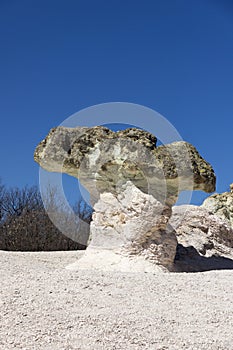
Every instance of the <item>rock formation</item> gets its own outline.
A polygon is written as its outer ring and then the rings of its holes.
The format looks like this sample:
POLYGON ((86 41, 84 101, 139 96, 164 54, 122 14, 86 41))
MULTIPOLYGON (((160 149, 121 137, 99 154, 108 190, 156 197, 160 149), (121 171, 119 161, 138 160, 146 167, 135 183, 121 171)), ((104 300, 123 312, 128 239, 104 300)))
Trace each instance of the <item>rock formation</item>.
MULTIPOLYGON (((192 205, 183 205, 179 206, 173 206, 172 215, 169 223, 176 231, 176 236, 178 241, 178 245, 176 259, 176 265, 180 270, 193 271, 199 271, 208 269, 222 267, 219 263, 219 258, 222 257, 222 261, 225 262, 224 258, 233 258, 233 228, 223 220, 205 208, 192 205)), ((233 268, 233 262, 230 267, 233 268)))
POLYGON ((63 172, 78 178, 90 193, 94 209, 93 220, 91 224, 91 234, 87 254, 93 254, 93 251, 106 250, 113 252, 118 257, 140 257, 143 261, 147 261, 167 267, 171 266, 174 259, 177 243, 175 234, 167 225, 171 212, 171 206, 175 203, 180 190, 202 190, 212 193, 215 189, 215 176, 212 167, 199 154, 191 144, 184 142, 175 142, 168 145, 156 147, 156 137, 148 132, 134 128, 130 128, 119 132, 114 132, 104 127, 98 126, 93 128, 83 127, 70 128, 60 127, 51 130, 47 137, 38 145, 35 151, 34 158, 42 167, 49 171, 63 172))
POLYGON ((136 256, 140 256, 153 263, 160 264, 171 269, 176 253, 177 240, 174 231, 167 231, 167 226, 171 213, 170 207, 163 205, 151 195, 146 194, 141 191, 132 183, 129 180, 122 188, 122 193, 116 194, 105 192, 100 194, 100 200, 95 204, 94 209, 93 220, 91 223, 91 246, 101 249, 113 249, 115 253, 130 257, 136 256))
POLYGON ((223 220, 225 221, 233 227, 233 184, 231 184, 230 187, 230 192, 226 192, 219 194, 214 194, 206 199, 201 206, 207 209, 211 212, 215 214, 223 220))
POLYGON ((49 171, 66 173, 79 179, 90 193, 94 202, 98 200, 100 192, 116 192, 119 187, 130 179, 142 192, 152 194, 156 199, 163 203, 175 204, 178 192, 182 190, 202 190, 209 193, 215 191, 215 176, 212 167, 199 154, 191 144, 184 142, 175 142, 169 145, 156 147, 156 137, 148 132, 135 128, 131 128, 118 132, 114 132, 105 127, 99 126, 93 128, 83 127, 70 128, 60 127, 52 129, 46 138, 36 148, 34 158, 43 168, 49 171))

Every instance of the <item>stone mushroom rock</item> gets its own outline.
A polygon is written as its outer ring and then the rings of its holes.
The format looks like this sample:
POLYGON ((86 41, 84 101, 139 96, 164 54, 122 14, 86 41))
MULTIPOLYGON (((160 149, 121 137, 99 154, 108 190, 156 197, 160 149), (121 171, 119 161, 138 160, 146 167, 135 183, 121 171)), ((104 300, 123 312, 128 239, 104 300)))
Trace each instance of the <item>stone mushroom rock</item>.
POLYGON ((60 127, 52 129, 47 136, 36 148, 34 158, 45 170, 66 173, 79 179, 82 184, 89 191, 94 209, 93 219, 91 224, 89 244, 84 259, 85 263, 92 260, 96 266, 105 253, 105 257, 111 266, 120 266, 123 258, 124 266, 131 258, 134 264, 129 268, 147 269, 157 264, 170 269, 174 260, 177 242, 175 234, 167 225, 171 214, 171 206, 176 202, 179 192, 183 190, 202 190, 212 193, 215 189, 215 176, 212 167, 199 154, 195 147, 186 142, 177 142, 167 145, 156 147, 156 137, 150 133, 141 129, 131 128, 122 131, 114 132, 102 126, 95 127, 78 127, 72 128, 60 127), (137 266, 136 261, 140 261, 137 266))
POLYGON ((219 217, 223 220, 227 222, 233 229, 233 184, 231 184, 230 187, 230 192, 226 192, 218 194, 218 193, 214 194, 209 197, 203 202, 202 206, 219 217))

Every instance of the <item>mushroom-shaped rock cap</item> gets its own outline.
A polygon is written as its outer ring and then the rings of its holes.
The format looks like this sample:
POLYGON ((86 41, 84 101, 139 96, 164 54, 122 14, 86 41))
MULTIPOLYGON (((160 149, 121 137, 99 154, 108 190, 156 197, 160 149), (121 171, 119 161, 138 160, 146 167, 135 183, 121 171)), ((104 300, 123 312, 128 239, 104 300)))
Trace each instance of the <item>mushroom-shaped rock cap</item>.
POLYGON ((95 127, 77 127, 73 128, 61 127, 53 128, 46 137, 37 147, 34 154, 35 161, 39 163, 41 167, 49 171, 66 173, 79 179, 94 198, 99 199, 99 193, 108 192, 116 193, 121 191, 121 186, 129 180, 143 192, 151 194, 160 202, 172 204, 176 201, 179 190, 201 190, 212 193, 215 189, 215 175, 211 165, 201 157, 195 147, 188 143, 182 141, 156 147, 156 137, 147 131, 135 128, 129 128, 122 131, 114 132, 103 126, 95 127))

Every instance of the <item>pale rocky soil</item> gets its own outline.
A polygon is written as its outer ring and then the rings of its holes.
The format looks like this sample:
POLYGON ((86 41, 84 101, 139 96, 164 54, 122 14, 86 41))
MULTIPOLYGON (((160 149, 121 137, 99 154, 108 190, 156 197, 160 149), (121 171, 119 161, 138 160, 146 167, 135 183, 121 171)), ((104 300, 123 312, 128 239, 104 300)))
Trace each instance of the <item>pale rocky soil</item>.
POLYGON ((233 349, 233 270, 223 270, 194 273, 133 273, 98 271, 92 269, 68 270, 65 266, 74 263, 84 252, 24 253, 0 252, 1 279, 0 290, 0 349, 49 350, 87 349, 94 350, 104 349, 108 350, 167 349, 202 349, 220 350, 233 349))

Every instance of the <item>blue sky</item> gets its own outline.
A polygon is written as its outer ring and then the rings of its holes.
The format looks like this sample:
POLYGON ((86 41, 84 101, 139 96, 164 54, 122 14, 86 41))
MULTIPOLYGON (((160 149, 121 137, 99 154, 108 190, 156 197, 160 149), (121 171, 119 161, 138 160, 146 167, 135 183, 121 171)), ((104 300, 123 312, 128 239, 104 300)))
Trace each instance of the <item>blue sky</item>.
MULTIPOLYGON (((38 1, 20 0, 0 0, 0 104, 1 126, 0 151, 1 167, 0 176, 6 185, 15 186, 38 184, 38 167, 33 160, 34 149, 40 140, 45 137, 50 128, 58 125, 65 119, 81 109, 104 102, 120 101, 141 104, 156 110, 170 121, 185 140, 194 144, 204 158, 212 164, 217 176, 217 192, 226 191, 233 180, 232 148, 233 92, 233 4, 231 0, 193 0, 104 1, 42 0, 38 1)), ((194 201, 198 202, 202 198, 199 194, 194 201)))

